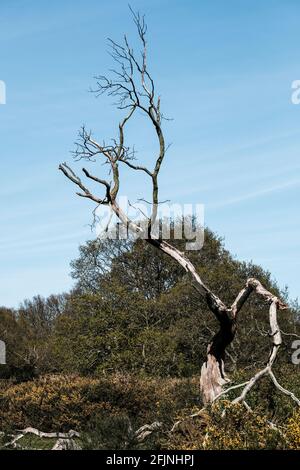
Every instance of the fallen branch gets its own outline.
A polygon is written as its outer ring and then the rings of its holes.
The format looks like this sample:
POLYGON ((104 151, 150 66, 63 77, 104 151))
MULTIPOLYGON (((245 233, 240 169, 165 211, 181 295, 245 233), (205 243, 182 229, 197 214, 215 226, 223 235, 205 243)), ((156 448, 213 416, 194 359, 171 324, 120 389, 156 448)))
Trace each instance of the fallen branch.
POLYGON ((23 430, 18 431, 24 435, 29 434, 27 433, 33 434, 41 438, 59 438, 66 439, 74 437, 80 437, 79 433, 73 430, 71 430, 67 433, 55 432, 46 433, 38 430, 38 429, 30 427, 28 427, 23 430))
POLYGON ((163 423, 155 421, 157 422, 154 422, 150 425, 144 425, 138 429, 135 433, 135 437, 138 442, 142 442, 145 438, 152 434, 154 431, 158 431, 162 426, 162 424, 163 423))
POLYGON ((18 434, 11 437, 13 437, 9 442, 5 443, 4 447, 23 448, 18 442, 27 434, 31 434, 35 435, 40 438, 56 439, 55 443, 51 450, 64 450, 71 449, 75 450, 80 448, 72 438, 76 437, 80 437, 79 433, 73 430, 66 433, 56 432, 52 432, 48 433, 40 431, 37 429, 32 427, 28 427, 22 430, 17 430, 18 434))

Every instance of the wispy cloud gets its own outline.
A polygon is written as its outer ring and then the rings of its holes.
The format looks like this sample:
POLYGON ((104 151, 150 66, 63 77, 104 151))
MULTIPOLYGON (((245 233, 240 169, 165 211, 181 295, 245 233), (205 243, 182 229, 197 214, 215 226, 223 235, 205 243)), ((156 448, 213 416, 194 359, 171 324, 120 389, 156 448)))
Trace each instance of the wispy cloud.
POLYGON ((24 240, 24 238, 20 238, 19 240, 15 240, 11 242, 7 241, 3 243, 1 243, 0 252, 10 252, 11 249, 15 254, 15 250, 26 250, 26 254, 30 250, 34 251, 42 249, 48 249, 55 246, 55 247, 60 246, 62 242, 70 241, 74 241, 77 243, 80 238, 87 238, 87 231, 82 231, 82 232, 63 234, 46 238, 24 240))
POLYGON ((253 199, 270 194, 275 192, 280 191, 294 187, 300 185, 300 178, 295 180, 289 181, 275 185, 270 186, 266 188, 261 189, 233 198, 227 200, 221 201, 215 203, 207 204, 208 208, 218 208, 227 206, 240 203, 241 202, 253 199))

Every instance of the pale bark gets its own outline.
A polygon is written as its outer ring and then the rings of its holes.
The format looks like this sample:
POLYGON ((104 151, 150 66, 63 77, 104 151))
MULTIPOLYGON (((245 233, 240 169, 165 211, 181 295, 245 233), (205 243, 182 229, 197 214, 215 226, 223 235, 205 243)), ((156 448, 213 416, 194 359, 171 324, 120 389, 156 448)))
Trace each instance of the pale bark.
POLYGON ((4 447, 23 448, 18 442, 27 434, 32 434, 40 438, 56 439, 56 440, 51 450, 79 450, 80 448, 73 438, 79 438, 80 434, 76 431, 72 430, 66 433, 56 432, 50 432, 48 433, 40 431, 37 429, 32 427, 28 427, 19 431, 17 435, 12 436, 12 439, 5 444, 4 447))
MULTIPOLYGON (((252 389, 255 384, 264 376, 269 376, 277 389, 282 393, 288 396, 300 407, 300 400, 295 395, 295 394, 288 390, 283 388, 278 382, 272 370, 272 367, 275 361, 282 342, 281 332, 278 324, 277 315, 277 310, 280 305, 275 297, 269 297, 269 293, 261 286, 257 287, 258 292, 268 298, 271 302, 269 310, 270 336, 272 340, 272 347, 269 358, 265 367, 257 372, 250 380, 242 384, 230 387, 227 389, 220 392, 213 400, 214 401, 229 393, 231 391, 240 387, 244 387, 240 395, 232 401, 235 403, 243 403, 248 408, 249 408, 245 400, 247 395, 252 389)), ((283 308, 282 304, 280 308, 283 308)))

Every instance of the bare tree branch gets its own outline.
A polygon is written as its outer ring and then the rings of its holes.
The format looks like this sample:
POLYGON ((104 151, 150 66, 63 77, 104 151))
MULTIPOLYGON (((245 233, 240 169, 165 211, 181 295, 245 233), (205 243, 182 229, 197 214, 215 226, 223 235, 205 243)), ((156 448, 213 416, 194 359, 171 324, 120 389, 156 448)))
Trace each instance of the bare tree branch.
POLYGON ((109 202, 102 199, 98 198, 91 193, 83 184, 78 176, 76 176, 72 169, 65 163, 59 165, 59 170, 61 170, 65 176, 80 188, 83 192, 84 193, 76 193, 77 195, 88 198, 92 200, 98 204, 105 204, 109 202))
MULTIPOLYGON (((232 402, 235 403, 244 402, 247 394, 250 392, 253 387, 263 376, 268 375, 271 379, 277 389, 283 393, 289 396, 300 406, 300 400, 290 391, 283 388, 278 382, 272 370, 272 367, 274 363, 279 349, 282 343, 281 333, 278 325, 277 318, 277 308, 284 308, 282 302, 278 303, 278 299, 271 294, 262 287, 257 285, 258 292, 263 295, 267 296, 268 299, 273 298, 270 306, 269 313, 269 317, 271 332, 272 344, 273 344, 271 352, 266 367, 256 373, 249 381, 244 384, 245 386, 240 396, 239 396, 232 402)), ((229 388, 224 392, 219 395, 220 397, 223 393, 227 393, 234 388, 229 388)), ((251 282, 253 283, 253 279, 251 282)))

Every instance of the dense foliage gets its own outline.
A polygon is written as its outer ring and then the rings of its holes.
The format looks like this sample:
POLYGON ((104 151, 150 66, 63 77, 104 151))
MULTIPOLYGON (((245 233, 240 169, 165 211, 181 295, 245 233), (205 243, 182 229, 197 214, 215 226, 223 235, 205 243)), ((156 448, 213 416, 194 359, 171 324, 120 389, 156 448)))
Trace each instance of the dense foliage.
MULTIPOLYGON (((0 324, 1 338, 7 345, 7 366, 1 366, 0 428, 36 426, 45 430, 78 428, 83 430, 89 422, 89 431, 95 446, 109 446, 107 436, 100 439, 106 429, 114 427, 127 429, 156 420, 163 420, 166 427, 184 413, 200 407, 197 379, 210 340, 218 326, 203 300, 187 279, 185 272, 173 261, 141 240, 108 240, 92 241, 81 247, 78 259, 72 262, 72 275, 77 284, 70 293, 42 298, 38 296, 25 302, 16 310, 0 308, 0 324)), ((255 388, 249 399, 249 404, 259 413, 235 441, 228 425, 228 430, 233 440, 228 442, 217 417, 216 409, 209 417, 209 432, 206 424, 206 440, 203 444, 202 427, 193 425, 189 439, 186 434, 160 435, 158 446, 194 448, 269 447, 290 447, 292 439, 283 443, 276 432, 269 430, 267 420, 272 419, 281 424, 289 418, 287 436, 296 435, 294 445, 299 448, 299 421, 289 400, 281 397, 266 379, 255 388), (252 424, 257 431, 257 438, 250 437, 252 424)), ((239 262, 226 251, 220 238, 206 229, 204 248, 188 255, 205 281, 226 303, 230 304, 249 276, 259 279, 265 287, 290 303, 287 291, 281 292, 269 273, 251 263, 239 262)), ((246 380, 267 361, 269 351, 268 330, 268 307, 253 295, 241 311, 236 338, 228 350, 225 366, 235 382, 246 380)), ((284 334, 284 344, 277 360, 277 376, 283 384, 300 396, 300 385, 297 366, 291 364, 291 341, 299 331, 299 307, 294 303, 289 310, 280 313, 279 321, 284 334)), ((232 422, 246 411, 239 408, 230 414, 232 422)), ((184 240, 174 242, 182 250, 184 240)), ((87 439, 87 447, 93 445, 87 439)))

